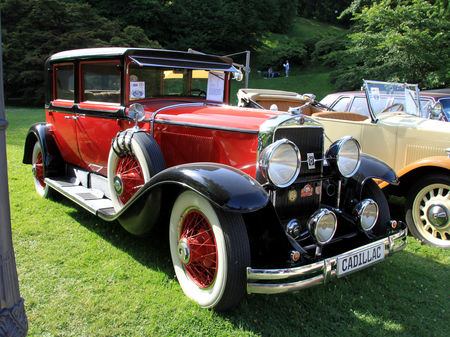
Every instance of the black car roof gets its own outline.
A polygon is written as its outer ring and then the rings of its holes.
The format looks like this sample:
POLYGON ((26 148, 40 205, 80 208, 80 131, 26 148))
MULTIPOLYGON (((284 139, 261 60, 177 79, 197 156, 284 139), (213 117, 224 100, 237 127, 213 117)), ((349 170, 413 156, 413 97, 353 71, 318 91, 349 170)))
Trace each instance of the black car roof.
POLYGON ((122 57, 129 56, 137 65, 167 66, 179 68, 200 69, 231 71, 236 71, 232 59, 228 57, 205 54, 201 53, 180 51, 157 49, 135 48, 107 47, 109 48, 91 48, 71 50, 59 52, 50 56, 47 61, 52 63, 60 61, 81 60, 88 60, 122 57))

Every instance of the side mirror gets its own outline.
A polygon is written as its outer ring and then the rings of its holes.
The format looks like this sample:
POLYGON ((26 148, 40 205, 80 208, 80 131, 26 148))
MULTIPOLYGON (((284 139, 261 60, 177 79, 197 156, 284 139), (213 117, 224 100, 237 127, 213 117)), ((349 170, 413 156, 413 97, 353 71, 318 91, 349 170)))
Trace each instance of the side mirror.
POLYGON ((439 119, 443 113, 443 106, 442 104, 438 102, 431 108, 430 113, 430 118, 435 119, 439 119))
POLYGON ((145 113, 144 108, 140 103, 135 103, 131 104, 128 110, 128 116, 133 120, 136 122, 136 126, 137 128, 137 123, 142 121, 145 117, 145 113))

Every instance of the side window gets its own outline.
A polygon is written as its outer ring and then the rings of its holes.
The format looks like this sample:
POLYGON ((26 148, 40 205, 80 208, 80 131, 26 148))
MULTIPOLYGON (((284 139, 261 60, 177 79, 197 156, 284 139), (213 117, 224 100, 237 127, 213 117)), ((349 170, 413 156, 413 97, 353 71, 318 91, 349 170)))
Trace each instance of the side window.
POLYGON ((365 97, 355 97, 349 110, 351 112, 359 113, 360 114, 370 117, 367 101, 365 97))
POLYGON ((346 109, 350 101, 350 97, 343 97, 338 100, 332 108, 333 110, 338 111, 346 111, 346 109))
POLYGON ((81 101, 87 101, 111 103, 120 103, 120 71, 118 66, 119 62, 100 62, 96 63, 81 63, 81 76, 82 94, 81 101))
POLYGON ((54 100, 65 100, 74 101, 74 68, 73 64, 67 64, 63 65, 54 65, 54 79, 55 83, 54 88, 54 100))

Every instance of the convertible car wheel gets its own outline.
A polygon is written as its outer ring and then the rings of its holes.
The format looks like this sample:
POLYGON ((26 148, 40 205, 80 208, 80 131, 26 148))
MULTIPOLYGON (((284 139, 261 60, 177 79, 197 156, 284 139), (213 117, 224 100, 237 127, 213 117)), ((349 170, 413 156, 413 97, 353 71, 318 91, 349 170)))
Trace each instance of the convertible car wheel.
POLYGON ((44 172, 44 157, 41 146, 39 141, 36 142, 33 148, 32 157, 32 166, 33 178, 36 191, 38 194, 45 198, 49 197, 51 192, 51 188, 44 182, 45 177, 44 172))
POLYGON ((407 196, 407 205, 406 220, 411 233, 418 239, 429 245, 450 249, 450 178, 446 175, 441 175, 440 174, 427 176, 412 187, 407 196))
POLYGON ((177 278, 185 294, 205 308, 214 308, 218 310, 227 310, 237 305, 245 295, 246 289, 246 267, 250 265, 250 249, 246 229, 241 215, 224 212, 212 206, 210 202, 198 194, 191 191, 186 191, 179 195, 173 207, 170 220, 169 236, 171 256, 177 278))
POLYGON ((121 133, 114 139, 112 147, 109 154, 108 165, 108 180, 111 196, 115 210, 118 212, 151 177, 165 168, 165 163, 161 152, 157 143, 151 136, 144 132, 125 131, 121 133))

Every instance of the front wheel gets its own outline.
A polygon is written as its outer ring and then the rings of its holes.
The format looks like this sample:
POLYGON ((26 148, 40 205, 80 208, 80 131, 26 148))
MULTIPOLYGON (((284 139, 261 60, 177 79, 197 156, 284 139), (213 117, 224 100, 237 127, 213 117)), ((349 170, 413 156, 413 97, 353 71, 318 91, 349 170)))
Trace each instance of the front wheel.
POLYGON ((240 214, 227 213, 211 205, 209 201, 198 194, 191 191, 185 191, 179 195, 174 204, 171 214, 169 232, 170 250, 175 272, 181 287, 186 295, 205 308, 213 308, 220 311, 231 309, 241 301, 246 292, 246 267, 250 266, 250 249, 247 233, 244 222, 240 214))
POLYGON ((442 174, 425 176, 410 189, 407 195, 406 206, 407 210, 406 215, 406 221, 410 231, 413 236, 427 244, 438 247, 448 249, 450 249, 450 176, 442 174))

